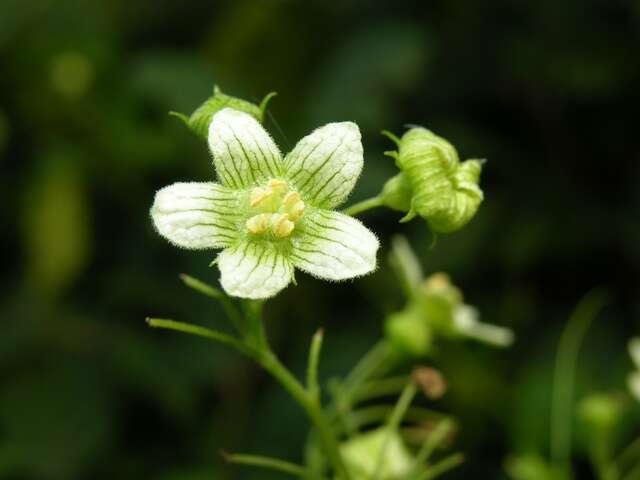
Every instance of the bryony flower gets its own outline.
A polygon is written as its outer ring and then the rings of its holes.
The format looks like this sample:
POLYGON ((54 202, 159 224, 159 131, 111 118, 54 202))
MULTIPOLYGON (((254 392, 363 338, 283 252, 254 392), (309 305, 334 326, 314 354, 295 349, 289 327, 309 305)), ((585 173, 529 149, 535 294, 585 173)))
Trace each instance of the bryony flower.
POLYGON ((176 183, 158 191, 150 214, 159 233, 177 246, 190 249, 224 248, 216 259, 221 275, 221 285, 229 295, 254 299, 271 297, 287 286, 292 279, 295 267, 321 279, 342 280, 361 276, 374 271, 379 244, 375 235, 355 219, 332 210, 344 201, 354 186, 363 166, 363 151, 359 128, 352 122, 331 123, 319 128, 298 142, 294 149, 283 158, 278 148, 263 127, 249 114, 226 107, 214 115, 208 129, 208 141, 219 183, 176 183))

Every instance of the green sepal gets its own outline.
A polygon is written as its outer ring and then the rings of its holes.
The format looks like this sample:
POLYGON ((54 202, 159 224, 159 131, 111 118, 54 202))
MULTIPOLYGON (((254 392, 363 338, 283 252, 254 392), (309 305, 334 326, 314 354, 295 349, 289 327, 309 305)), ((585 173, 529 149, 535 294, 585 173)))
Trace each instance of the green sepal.
POLYGON ((383 205, 394 210, 405 212, 409 212, 411 209, 411 201, 413 194, 411 185, 408 179, 404 173, 399 173, 387 181, 384 185, 379 197, 382 201, 383 205))
POLYGON ((263 123, 266 109, 268 103, 276 94, 276 92, 272 92, 266 95, 258 106, 240 98, 224 94, 217 85, 214 88, 213 95, 210 97, 189 116, 179 112, 169 112, 169 114, 178 118, 190 129, 197 135, 206 139, 208 136, 209 125, 214 114, 225 108, 232 108, 249 114, 261 123, 263 123))

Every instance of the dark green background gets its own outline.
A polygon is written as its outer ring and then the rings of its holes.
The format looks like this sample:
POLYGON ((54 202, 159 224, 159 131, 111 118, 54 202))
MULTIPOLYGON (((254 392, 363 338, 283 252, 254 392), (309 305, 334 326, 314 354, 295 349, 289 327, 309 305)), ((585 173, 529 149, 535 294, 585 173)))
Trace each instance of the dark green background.
POLYGON ((448 478, 502 478, 502 464, 507 454, 547 450, 549 383, 553 353, 560 329, 580 296, 598 284, 611 293, 608 309, 596 320, 580 360, 580 392, 622 390, 630 367, 625 342, 637 330, 640 251, 640 155, 638 127, 640 108, 640 2, 619 0, 461 1, 388 2, 350 1, 93 1, 1 0, 0 5, 0 405, 0 479, 146 479, 179 480, 280 477, 222 463, 220 449, 277 455, 299 461, 307 424, 301 412, 270 378, 236 355, 198 339, 145 328, 144 316, 155 315, 220 326, 221 310, 180 284, 176 274, 184 271, 216 283, 219 272, 206 266, 215 253, 176 250, 154 232, 148 214, 155 190, 177 180, 211 180, 214 175, 206 145, 165 112, 172 110, 190 112, 219 84, 226 92, 254 100, 277 90, 266 125, 284 152, 310 130, 328 121, 353 120, 361 126, 365 148, 365 169, 352 200, 374 195, 395 167, 382 152, 392 146, 378 131, 402 132, 404 123, 422 124, 454 142, 463 157, 487 157, 482 183, 487 199, 470 225, 457 234, 441 238, 434 250, 424 222, 399 225, 397 213, 376 210, 362 217, 381 237, 380 269, 370 277, 338 286, 303 276, 267 307, 267 326, 277 351, 294 371, 302 374, 309 337, 320 325, 326 328, 322 378, 343 374, 381 335, 384 315, 401 307, 404 301, 386 261, 391 234, 400 231, 409 237, 428 272, 447 270, 487 321, 514 328, 520 340, 507 352, 470 344, 451 346, 433 360, 450 380, 450 394, 432 407, 459 415, 463 426, 456 444, 469 456, 466 466, 448 478))

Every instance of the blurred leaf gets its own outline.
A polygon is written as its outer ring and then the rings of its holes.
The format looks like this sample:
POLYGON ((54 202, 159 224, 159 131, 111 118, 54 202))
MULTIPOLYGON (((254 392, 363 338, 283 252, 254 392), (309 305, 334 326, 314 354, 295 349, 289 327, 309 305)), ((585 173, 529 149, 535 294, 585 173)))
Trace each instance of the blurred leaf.
POLYGON ((89 219, 89 207, 81 174, 70 157, 69 153, 60 151, 53 154, 42 162, 34 180, 30 186, 23 208, 23 235, 27 256, 27 281, 41 292, 54 295, 64 289, 73 282, 85 267, 89 259, 91 245, 89 219))
POLYGON ((0 108, 0 157, 4 152, 5 148, 8 142, 10 133, 10 127, 8 118, 4 112, 0 108))
POLYGON ((214 78, 211 68, 198 57, 181 51, 161 50, 154 50, 141 53, 134 60, 131 70, 131 87, 136 97, 145 99, 166 110, 185 111, 191 111, 210 95, 213 88, 214 78))
MULTIPOLYGON (((397 93, 405 93, 418 82, 431 57, 433 48, 428 30, 414 23, 389 21, 370 26, 365 29, 352 33, 321 69, 315 81, 315 86, 309 97, 312 124, 325 122, 331 119, 354 120, 365 130, 379 130, 383 128, 396 128, 396 116, 394 106, 397 93)), ((404 118, 407 122, 412 119, 404 118)))
POLYGON ((32 0, 28 1, 16 0, 3 0, 0 4, 0 50, 7 43, 23 28, 28 24, 46 11, 48 6, 53 3, 53 0, 32 0))
POLYGON ((111 400, 106 394, 106 385, 99 378, 78 366, 67 367, 53 366, 24 376, 17 377, 5 386, 0 394, 0 428, 4 434, 0 447, 0 472, 5 475, 22 473, 40 479, 73 479, 98 456, 105 455, 114 423, 111 400))

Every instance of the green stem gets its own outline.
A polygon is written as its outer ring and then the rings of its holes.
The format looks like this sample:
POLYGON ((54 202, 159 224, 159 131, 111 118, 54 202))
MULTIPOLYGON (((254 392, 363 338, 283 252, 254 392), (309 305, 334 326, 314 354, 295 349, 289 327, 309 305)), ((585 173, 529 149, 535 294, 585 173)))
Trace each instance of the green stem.
POLYGON ((278 471, 296 476, 305 478, 308 477, 308 472, 304 467, 285 461, 267 457, 253 455, 239 454, 230 454, 224 453, 222 454, 226 462, 232 463, 265 468, 278 471))
POLYGON ((180 274, 180 278, 185 285, 194 290, 219 302, 222 306, 227 316, 231 321, 238 332, 241 332, 243 327, 242 321, 242 317, 229 298, 223 292, 196 278, 186 274, 180 274))
POLYGON ((640 457, 640 437, 638 437, 627 446, 617 458, 614 462, 615 466, 616 464, 621 471, 631 465, 634 460, 640 457))
POLYGON ((603 307, 606 300, 605 296, 601 290, 591 290, 579 303, 572 314, 561 336, 556 356, 553 384, 551 412, 551 456, 553 461, 566 472, 570 472, 571 434, 573 394, 577 360, 580 348, 587 330, 599 310, 603 307))
POLYGON ((347 395, 350 399, 356 389, 365 381, 373 377, 377 374, 381 375, 393 367, 393 363, 391 357, 391 351, 389 345, 384 341, 380 341, 370 350, 362 358, 351 371, 347 376, 343 383, 343 387, 347 395))
POLYGON ((342 214, 343 213, 347 215, 354 216, 367 210, 383 206, 383 201, 381 197, 376 196, 362 201, 348 207, 342 210, 342 214))
POLYGON ((309 354, 307 374, 307 388, 311 396, 317 400, 315 401, 320 401, 320 391, 318 379, 318 371, 319 359, 323 337, 323 330, 319 329, 313 336, 309 354))
POLYGON ((435 450, 444 440, 451 431, 453 426, 453 421, 446 419, 441 421, 438 425, 427 437, 421 447, 416 456, 413 470, 417 471, 422 463, 426 462, 435 450))
POLYGON ((419 476, 417 480, 429 480, 433 479, 454 468, 460 465, 464 461, 464 457, 461 453, 456 453, 451 455, 436 463, 426 471, 423 475, 419 476))
POLYGON ((183 332, 202 337, 222 343, 233 348, 246 355, 252 356, 255 354, 253 350, 245 344, 232 336, 218 331, 196 325, 179 322, 168 319, 149 318, 145 319, 148 325, 154 328, 160 328, 183 332))
POLYGON ((330 461, 334 467, 339 478, 348 480, 350 476, 345 466, 341 455, 339 449, 338 443, 332 431, 319 403, 281 363, 271 351, 265 351, 255 357, 258 362, 266 370, 277 380, 304 409, 316 428, 321 441, 325 449, 330 461))
POLYGON ((350 422, 347 414, 351 411, 354 401, 353 397, 363 382, 375 377, 377 375, 382 375, 394 366, 393 364, 390 347, 382 340, 369 350, 349 373, 336 391, 332 403, 328 408, 328 415, 332 421, 338 421, 343 429, 348 435, 352 435, 356 433, 356 429, 350 422))
MULTIPOLYGON (((304 409, 318 432, 319 437, 338 478, 342 480, 350 480, 350 476, 345 466, 339 451, 338 441, 334 434, 318 400, 308 392, 292 374, 282 364, 271 350, 266 339, 263 328, 254 323, 251 334, 241 341, 229 335, 203 327, 165 319, 147 318, 147 323, 152 327, 169 329, 199 336, 225 344, 252 358, 274 377, 304 409)), ((256 303, 248 306, 249 320, 254 322, 261 312, 261 305, 256 303)))
POLYGON ((410 379, 406 374, 399 376, 377 380, 372 380, 361 384, 358 388, 354 389, 354 392, 351 397, 353 402, 356 403, 380 397, 399 394, 405 387, 410 379))
MULTIPOLYGON (((389 416, 392 407, 387 405, 373 405, 355 410, 349 414, 349 422, 357 429, 359 429, 382 421, 389 416)), ((406 421, 423 422, 439 422, 449 418, 445 414, 420 407, 410 407, 405 414, 406 421)))
POLYGON ((397 430, 401 422, 403 417, 407 411, 417 392, 417 388, 413 383, 409 382, 402 392, 385 426, 385 435, 384 442, 379 452, 376 462, 376 467, 371 478, 373 480, 377 480, 380 478, 385 456, 387 452, 388 447, 391 437, 397 430))

